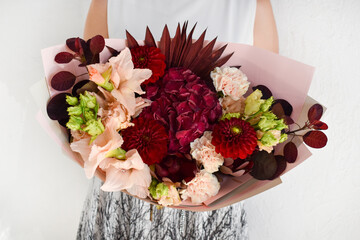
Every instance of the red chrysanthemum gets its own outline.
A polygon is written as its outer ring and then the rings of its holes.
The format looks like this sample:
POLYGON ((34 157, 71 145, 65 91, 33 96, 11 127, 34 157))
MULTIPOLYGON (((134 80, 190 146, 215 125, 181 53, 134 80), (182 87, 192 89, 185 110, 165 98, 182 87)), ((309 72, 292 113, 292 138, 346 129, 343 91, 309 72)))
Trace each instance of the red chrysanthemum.
POLYGON ((152 76, 143 83, 145 85, 151 82, 152 83, 156 82, 159 78, 163 76, 166 66, 165 61, 165 57, 161 52, 159 48, 153 47, 144 46, 141 46, 137 47, 131 48, 132 59, 135 68, 139 68, 144 69, 144 68, 149 69, 152 71, 152 76))
POLYGON ((121 131, 123 138, 124 142, 122 148, 127 151, 133 149, 137 149, 144 163, 151 165, 155 163, 160 163, 167 154, 168 144, 168 136, 166 131, 164 127, 155 120, 146 119, 139 117, 132 122, 136 125, 121 131))
POLYGON ((220 153, 224 158, 229 158, 238 159, 236 158, 245 159, 249 155, 253 153, 257 145, 257 140, 256 133, 253 127, 249 123, 238 118, 231 118, 230 120, 226 119, 221 121, 214 127, 212 135, 213 136, 212 143, 215 147, 216 152, 220 153))

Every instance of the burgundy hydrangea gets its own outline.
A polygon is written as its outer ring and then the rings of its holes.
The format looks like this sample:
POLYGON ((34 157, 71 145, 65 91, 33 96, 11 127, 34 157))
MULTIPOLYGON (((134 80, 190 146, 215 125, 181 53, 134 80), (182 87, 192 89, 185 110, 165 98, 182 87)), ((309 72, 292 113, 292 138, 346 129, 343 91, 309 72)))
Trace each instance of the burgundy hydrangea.
POLYGON ((172 68, 167 71, 162 80, 157 82, 156 84, 148 85, 146 89, 146 93, 145 97, 153 101, 150 107, 143 110, 142 115, 162 122, 168 131, 170 142, 168 152, 169 154, 182 153, 189 153, 190 147, 190 143, 201 136, 205 130, 212 130, 213 126, 221 115, 222 110, 215 92, 214 92, 206 85, 204 81, 194 74, 189 70, 182 68, 172 68))
POLYGON ((195 176, 198 170, 195 161, 187 159, 183 155, 179 154, 175 155, 170 155, 166 156, 160 164, 155 165, 156 169, 155 171, 157 175, 160 179, 164 177, 169 178, 171 181, 176 182, 181 182, 183 179, 187 182, 191 181, 195 176))

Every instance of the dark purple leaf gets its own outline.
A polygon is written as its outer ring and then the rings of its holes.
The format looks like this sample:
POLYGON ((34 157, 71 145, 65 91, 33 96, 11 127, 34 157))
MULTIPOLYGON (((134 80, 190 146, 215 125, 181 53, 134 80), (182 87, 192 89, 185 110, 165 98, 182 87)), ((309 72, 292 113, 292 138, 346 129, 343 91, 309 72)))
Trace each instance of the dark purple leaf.
POLYGON ((298 155, 298 151, 296 145, 292 142, 288 142, 284 147, 283 151, 284 153, 284 159, 289 163, 294 163, 296 160, 298 155))
POLYGON ((100 35, 97 35, 90 39, 89 49, 90 48, 91 53, 95 55, 101 53, 103 50, 105 46, 105 42, 104 38, 100 35))
POLYGON ((293 108, 291 104, 287 101, 283 99, 278 99, 274 101, 274 104, 279 103, 280 103, 283 108, 284 112, 286 116, 291 116, 291 114, 293 110, 293 108))
POLYGON ((111 53, 111 57, 114 56, 118 56, 120 52, 109 46, 106 46, 110 53, 111 53))
POLYGON ((66 116, 68 117, 58 120, 58 121, 61 126, 66 127, 66 124, 69 120, 69 116, 66 116))
POLYGON ((328 125, 325 123, 321 121, 317 120, 316 120, 311 123, 312 127, 313 128, 319 130, 326 130, 328 129, 328 125))
POLYGON ((60 91, 65 91, 71 88, 75 82, 76 78, 76 76, 70 72, 66 71, 61 71, 53 76, 51 80, 51 85, 53 89, 60 91))
POLYGON ((277 164, 274 155, 269 153, 265 151, 259 151, 251 156, 251 161, 253 161, 254 165, 250 173, 255 179, 262 180, 267 180, 274 176, 275 173, 277 169, 277 164))
POLYGON ((153 47, 157 47, 156 43, 152 34, 148 26, 147 25, 145 38, 144 42, 146 46, 153 47))
POLYGON ((71 38, 66 40, 66 44, 68 48, 77 53, 81 52, 80 51, 81 46, 81 42, 84 43, 86 42, 83 39, 79 38, 71 38))
POLYGON ((241 67, 241 65, 235 65, 237 66, 230 66, 233 67, 240 69, 241 67))
POLYGON ((60 63, 58 64, 62 64, 69 63, 73 58, 74 60, 74 55, 70 53, 66 52, 62 52, 58 53, 55 57, 55 62, 60 63))
POLYGON ((78 96, 86 91, 93 92, 98 92, 98 86, 93 81, 87 80, 82 80, 75 84, 72 90, 72 95, 74 96, 78 96))
POLYGON ((253 92, 254 91, 257 89, 261 91, 263 95, 262 98, 263 99, 267 99, 271 97, 272 95, 273 97, 272 93, 266 86, 262 85, 258 85, 252 88, 253 92))
POLYGON ((66 101, 66 95, 71 95, 67 93, 61 93, 57 95, 56 95, 49 100, 47 107, 47 112, 50 119, 55 120, 60 120, 65 119, 69 116, 68 115, 67 109, 69 106, 66 101))
POLYGON ((271 110, 279 119, 284 118, 285 118, 285 115, 283 107, 280 103, 276 103, 272 105, 271 110))
POLYGON ((308 114, 308 118, 310 122, 313 122, 315 120, 320 120, 321 117, 323 113, 323 107, 319 104, 315 104, 309 109, 308 114))
POLYGON ((139 46, 138 43, 134 37, 127 31, 126 30, 127 45, 130 48, 138 47, 139 46))
POLYGON ((275 157, 277 164, 277 169, 275 173, 269 180, 273 180, 279 177, 285 170, 287 166, 287 163, 284 157, 285 156, 277 155, 275 157))
POLYGON ((308 131, 303 137, 304 142, 309 146, 315 148, 320 148, 324 147, 327 143, 327 137, 323 132, 319 131, 308 131))
POLYGON ((284 120, 287 125, 295 124, 294 123, 294 121, 291 117, 284 115, 284 120))

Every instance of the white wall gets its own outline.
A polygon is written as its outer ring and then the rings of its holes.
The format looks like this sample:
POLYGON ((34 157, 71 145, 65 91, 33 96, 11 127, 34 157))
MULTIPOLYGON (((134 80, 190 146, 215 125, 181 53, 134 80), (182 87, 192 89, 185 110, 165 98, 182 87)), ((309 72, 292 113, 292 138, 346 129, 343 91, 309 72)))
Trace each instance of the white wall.
POLYGON ((35 120, 35 115, 38 107, 30 93, 30 87, 38 81, 43 80, 44 76, 40 53, 40 49, 62 43, 69 37, 81 35, 84 21, 88 6, 87 1, 74 1, 70 0, 54 1, 37 0, 29 1, 24 0, 10 1, 0 0, 0 67, 1 71, 0 84, 1 121, 0 147, 1 151, 0 160, 0 240, 15 239, 32 239, 36 240, 55 239, 75 239, 79 219, 87 190, 88 181, 85 177, 81 168, 64 156, 61 150, 44 131, 35 120))
MULTIPOLYGON (((360 52, 359 48, 360 38, 360 0, 326 0, 308 1, 272 0, 279 31, 281 54, 316 67, 316 73, 309 94, 329 108, 323 119, 328 123, 330 128, 327 132, 329 139, 328 147, 320 151, 313 151, 313 156, 283 178, 284 183, 274 189, 246 201, 250 232, 250 240, 327 239, 360 239, 360 231, 358 227, 360 220, 360 164, 358 143, 360 134, 357 122, 360 116, 359 111, 360 52)), ((1 153, 0 162, 0 240, 15 239, 74 239, 83 203, 89 182, 85 177, 82 170, 62 154, 61 150, 41 128, 34 119, 37 107, 29 91, 30 86, 44 77, 39 49, 61 43, 68 37, 81 35, 89 0, 75 1, 71 0, 53 1, 38 0, 28 1, 23 0, 7 1, 1 0, 0 5, 0 54, 1 75, 0 80, 1 125, 0 144, 1 153)))
POLYGON ((360 102, 359 92, 360 88, 360 1, 354 0, 331 1, 327 0, 308 1, 272 0, 273 7, 278 28, 280 43, 280 54, 316 67, 316 71, 309 94, 328 108, 322 119, 329 124, 329 128, 326 132, 329 139, 327 147, 319 151, 315 149, 311 158, 283 177, 283 184, 273 189, 246 201, 245 205, 247 211, 249 224, 250 240, 301 240, 306 239, 311 240, 324 239, 329 240, 360 239, 360 152, 359 148, 360 132, 358 127, 360 102))

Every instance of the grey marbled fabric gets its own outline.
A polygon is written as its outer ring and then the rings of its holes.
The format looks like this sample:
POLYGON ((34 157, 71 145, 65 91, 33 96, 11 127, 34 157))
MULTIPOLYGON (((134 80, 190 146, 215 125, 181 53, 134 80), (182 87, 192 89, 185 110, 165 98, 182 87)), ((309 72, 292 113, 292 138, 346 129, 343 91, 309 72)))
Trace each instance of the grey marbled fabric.
POLYGON ((153 206, 153 218, 150 222, 150 204, 120 192, 104 192, 100 190, 101 181, 95 178, 93 182, 84 205, 84 207, 78 230, 77 239, 83 239, 87 240, 94 239, 132 239, 171 240, 182 239, 186 240, 195 239, 221 239, 232 240, 230 239, 243 240, 248 239, 246 218, 243 203, 238 203, 228 207, 214 211, 199 213, 168 208, 157 209, 153 206))

